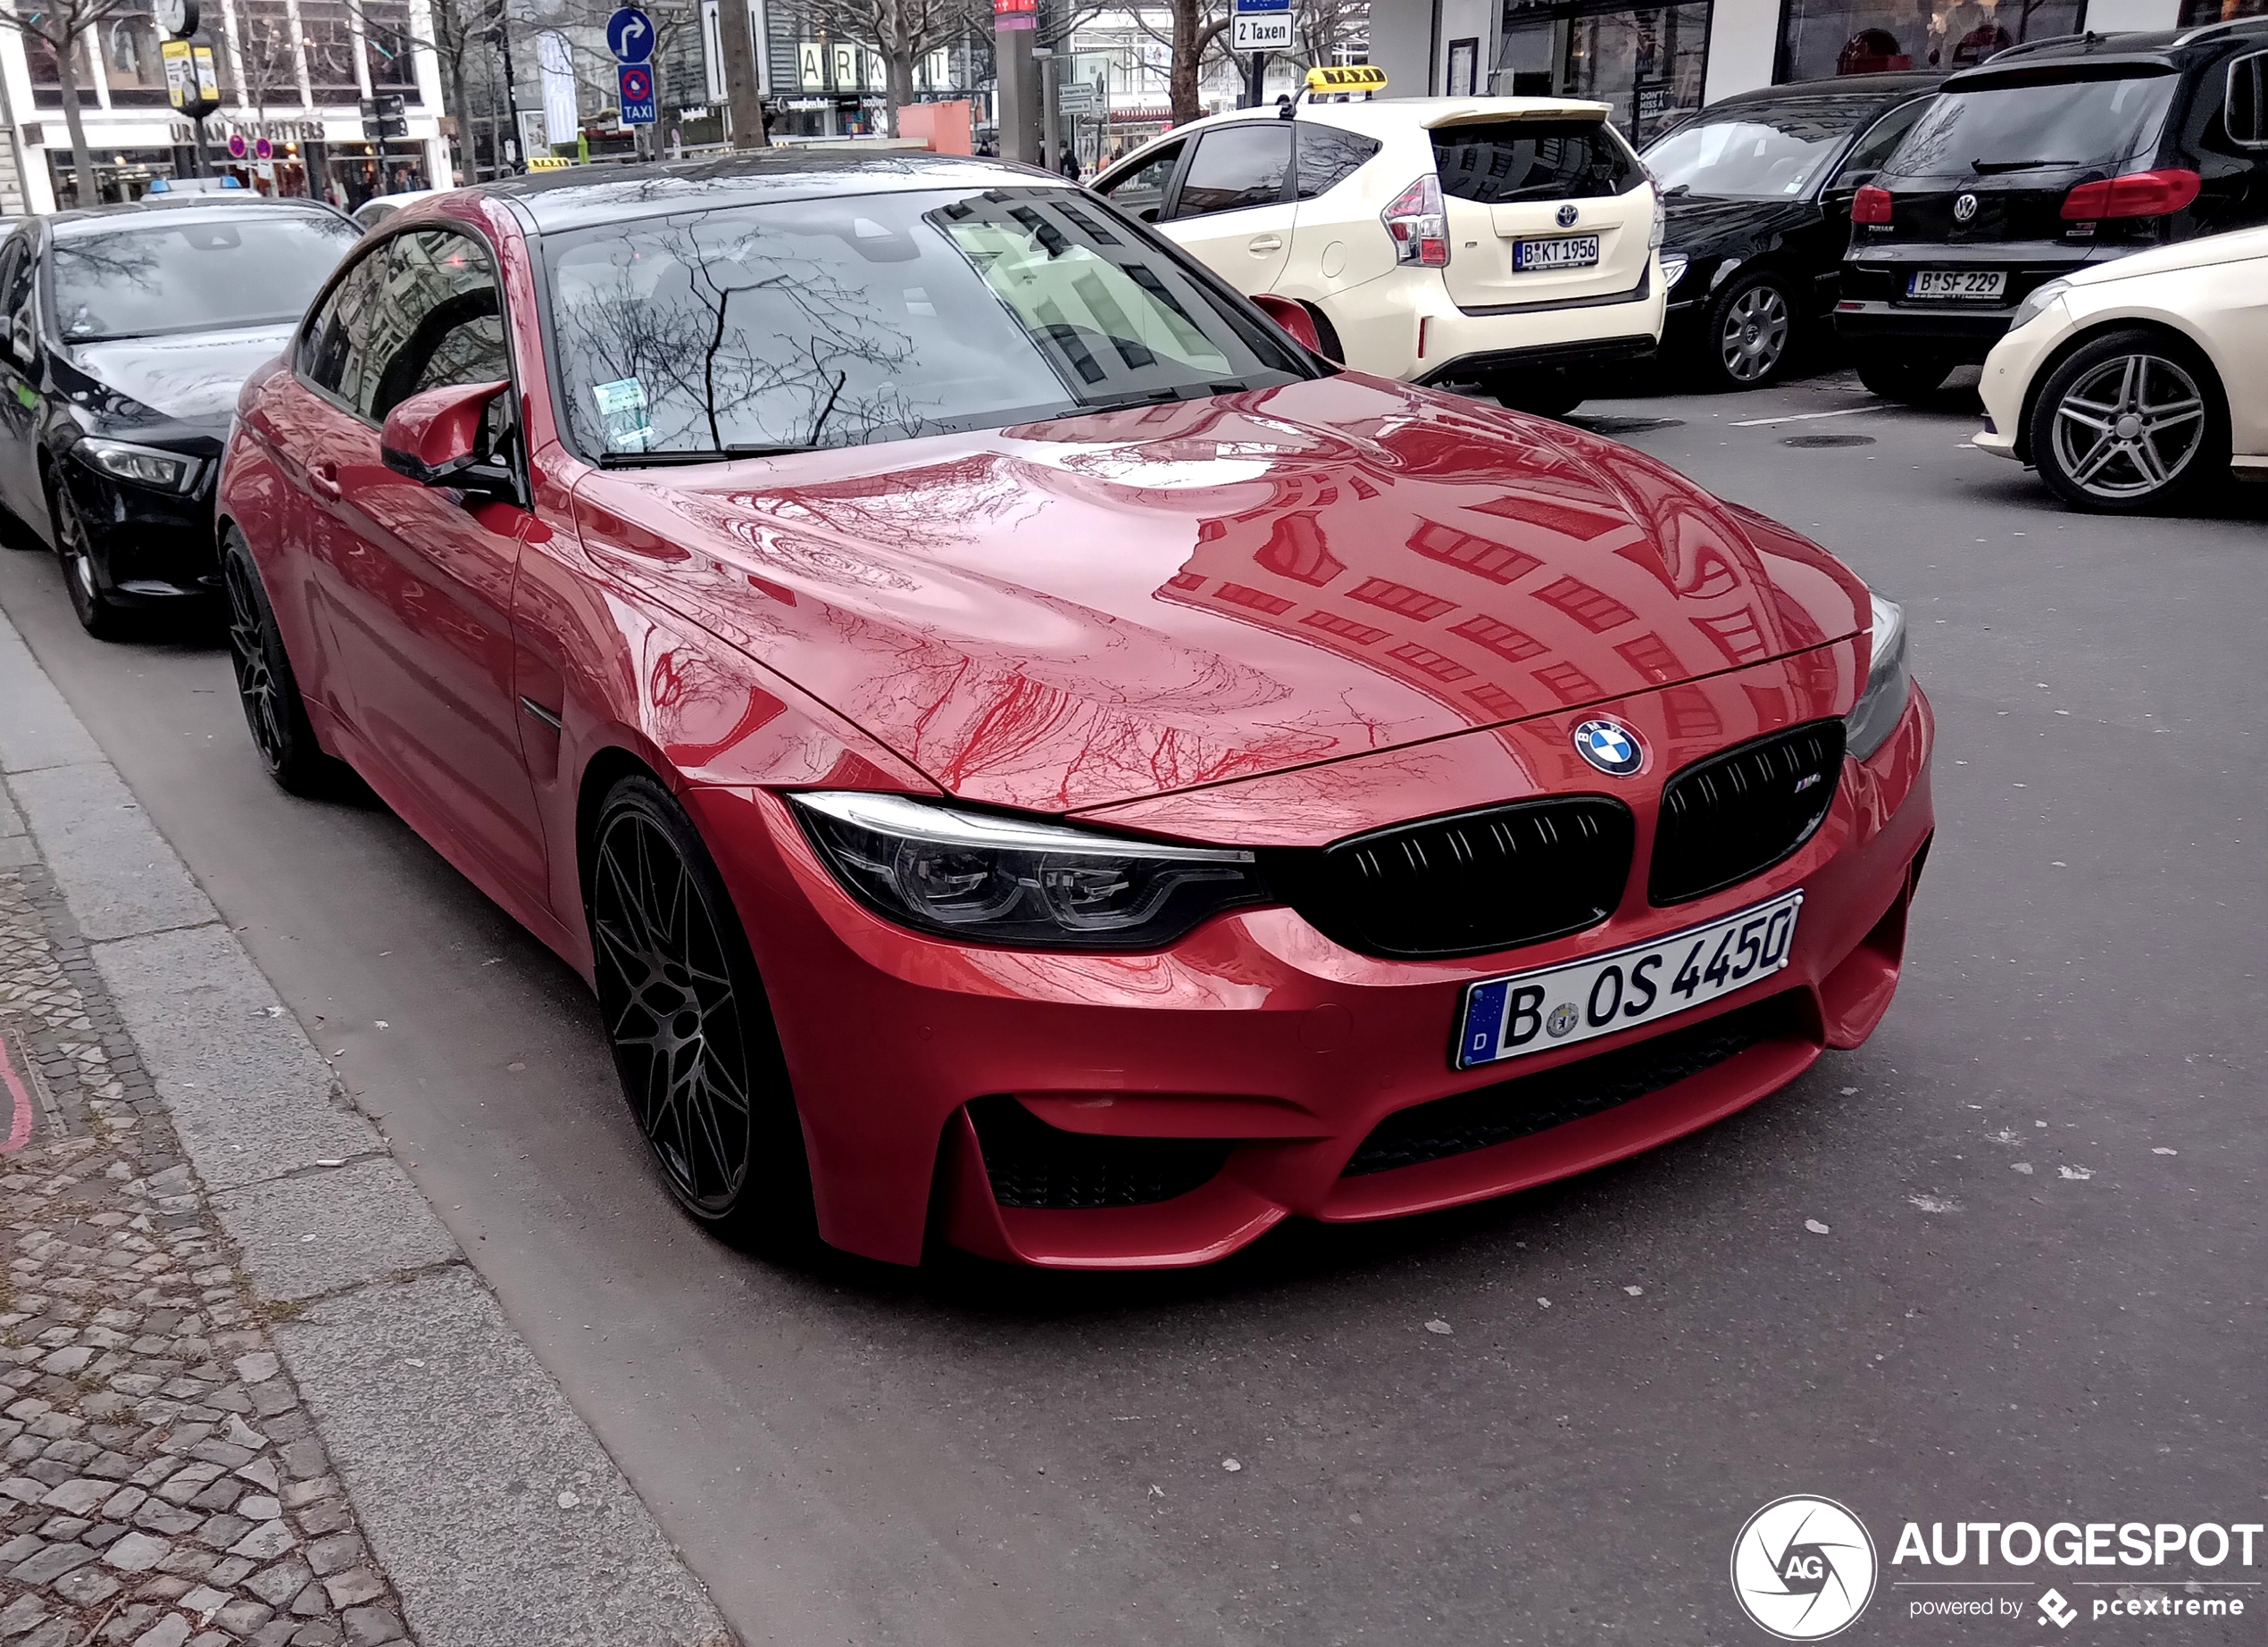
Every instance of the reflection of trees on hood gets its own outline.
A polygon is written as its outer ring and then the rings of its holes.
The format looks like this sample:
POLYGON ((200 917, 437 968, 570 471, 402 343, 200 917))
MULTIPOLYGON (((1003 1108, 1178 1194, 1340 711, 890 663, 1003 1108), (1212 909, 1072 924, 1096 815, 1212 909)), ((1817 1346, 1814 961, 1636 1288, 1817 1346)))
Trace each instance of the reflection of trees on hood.
POLYGON ((663 451, 692 445, 859 444, 887 431, 921 432, 927 420, 890 378, 913 361, 913 341, 879 317, 865 289, 846 284, 818 259, 763 249, 751 236, 733 235, 740 245, 728 249, 691 224, 638 237, 637 256, 665 266, 655 287, 642 296, 626 281, 595 282, 590 295, 562 304, 560 332, 564 347, 580 355, 578 376, 595 384, 636 378, 644 388, 654 432, 648 450, 663 451))

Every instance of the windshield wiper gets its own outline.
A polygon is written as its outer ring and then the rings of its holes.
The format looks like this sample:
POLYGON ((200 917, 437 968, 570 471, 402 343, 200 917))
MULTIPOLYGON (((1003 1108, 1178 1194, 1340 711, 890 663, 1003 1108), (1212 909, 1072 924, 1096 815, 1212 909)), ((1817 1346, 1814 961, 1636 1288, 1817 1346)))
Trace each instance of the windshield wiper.
POLYGON ((621 468, 680 465, 716 462, 745 458, 800 453, 822 449, 815 445, 796 443, 735 445, 719 448, 664 449, 645 452, 603 453, 596 462, 601 468, 621 468))
POLYGON ((2060 159, 2037 159, 1998 161, 1973 159, 1970 162, 1972 172, 1978 175, 1988 175, 2027 170, 2077 166, 2087 162, 2060 159))

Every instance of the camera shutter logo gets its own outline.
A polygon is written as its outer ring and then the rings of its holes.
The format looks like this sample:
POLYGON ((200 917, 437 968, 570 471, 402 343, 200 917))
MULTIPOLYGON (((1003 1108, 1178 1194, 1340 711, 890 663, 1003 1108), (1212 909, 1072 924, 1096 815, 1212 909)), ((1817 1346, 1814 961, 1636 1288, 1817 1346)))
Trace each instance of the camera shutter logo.
POLYGON ((1835 1635, 1858 1618, 1870 1601, 1878 1577, 1878 1557, 1870 1535, 1851 1510, 1830 1499, 1798 1495, 1777 1500, 1755 1512, 1741 1528, 1731 1555, 1731 1579, 1736 1598, 1751 1620, 1770 1635, 1785 1641, 1813 1642, 1835 1635))
POLYGON ((1966 223, 1973 220, 1977 213, 1980 203, 1977 196, 1971 193, 1964 193, 1956 197, 1953 209, 1953 214, 1956 221, 1966 223))

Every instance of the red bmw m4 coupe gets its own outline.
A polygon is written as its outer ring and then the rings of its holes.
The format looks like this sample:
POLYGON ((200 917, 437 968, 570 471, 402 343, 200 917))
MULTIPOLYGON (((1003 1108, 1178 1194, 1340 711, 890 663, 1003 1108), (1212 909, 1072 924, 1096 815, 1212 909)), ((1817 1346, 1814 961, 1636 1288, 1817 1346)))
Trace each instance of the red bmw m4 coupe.
POLYGON ((258 752, 286 788, 313 787, 343 760, 463 873, 589 977, 630 1106, 678 1202, 721 1234, 771 1240, 808 1229, 849 1252, 910 1264, 933 1238, 1006 1260, 1077 1269, 1216 1260, 1288 1217, 1369 1220, 1495 1196, 1643 1151, 1757 1101, 1878 1024, 1898 979, 1908 905, 1931 834, 1930 709, 1910 678, 1901 613, 1818 546, 1634 452, 1571 428, 1337 368, 1107 202, 1015 167, 955 157, 776 153, 707 166, 546 174, 424 202, 360 244, 240 403, 218 502, 236 673, 258 752))

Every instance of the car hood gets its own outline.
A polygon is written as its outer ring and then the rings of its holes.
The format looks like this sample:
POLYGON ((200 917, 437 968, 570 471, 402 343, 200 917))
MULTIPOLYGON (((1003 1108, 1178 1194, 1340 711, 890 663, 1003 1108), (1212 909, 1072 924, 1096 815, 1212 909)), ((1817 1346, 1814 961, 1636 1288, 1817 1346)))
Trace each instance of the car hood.
POLYGON ((1268 391, 713 469, 597 470, 575 488, 583 544, 602 567, 747 653, 841 713, 951 793, 988 803, 1059 812, 1423 742, 1743 667, 1848 636, 1867 624, 1865 587, 1822 550, 1759 517, 1719 503, 1662 464, 1605 439, 1457 397, 1349 373, 1268 391))
POLYGON ((1818 218, 1819 207, 1808 200, 1750 200, 1699 195, 1677 197, 1665 203, 1664 249, 1696 259, 1729 253, 1741 253, 1818 218))
POLYGON ((2268 228, 2252 228, 2198 237, 2139 252, 2064 276, 2075 285, 2091 286, 2148 275, 2212 266, 2228 262, 2268 258, 2268 228))
POLYGON ((126 402, 179 423, 225 426, 234 412, 240 387, 256 368, 283 351, 295 327, 288 325, 91 342, 70 345, 68 359, 76 370, 120 403, 110 409, 113 416, 133 417, 126 402))

